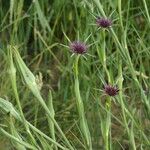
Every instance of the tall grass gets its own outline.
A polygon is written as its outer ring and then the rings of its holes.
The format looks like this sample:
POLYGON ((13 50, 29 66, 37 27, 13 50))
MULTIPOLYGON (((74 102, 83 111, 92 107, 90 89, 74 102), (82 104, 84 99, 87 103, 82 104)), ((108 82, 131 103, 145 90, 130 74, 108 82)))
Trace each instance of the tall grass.
POLYGON ((104 1, 96 0, 71 0, 52 0, 51 2, 48 0, 24 0, 12 0, 8 1, 0 0, 0 57, 1 61, 0 66, 1 71, 0 74, 0 111, 1 115, 0 130, 0 149, 5 150, 15 149, 20 150, 32 149, 35 150, 56 150, 60 149, 67 150, 76 150, 80 149, 91 150, 95 150, 104 149, 108 150, 133 149, 149 150, 150 146, 150 133, 149 129, 150 121, 150 91, 150 82, 149 78, 150 72, 149 68, 150 64, 149 58, 150 56, 149 36, 150 32, 150 4, 148 0, 137 1, 133 0, 120 0, 116 1, 108 0, 104 1), (86 42, 89 46, 87 54, 81 55, 75 54, 73 57, 69 45, 71 41, 75 41, 79 39, 86 42), (111 19, 113 23, 111 27, 107 29, 97 28, 96 21, 97 16, 111 19), (103 90, 106 83, 116 87, 120 90, 116 96, 110 96, 103 90))

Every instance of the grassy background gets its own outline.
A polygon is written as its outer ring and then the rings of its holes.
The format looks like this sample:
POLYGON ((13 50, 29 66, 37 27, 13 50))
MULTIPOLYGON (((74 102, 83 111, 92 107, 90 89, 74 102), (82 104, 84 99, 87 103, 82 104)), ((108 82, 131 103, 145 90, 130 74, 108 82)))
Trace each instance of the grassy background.
MULTIPOLYGON (((92 139, 93 150, 104 149, 104 142, 103 135, 106 115, 105 102, 105 96, 99 89, 103 89, 103 85, 109 81, 113 84, 117 84, 120 90, 119 95, 112 99, 111 114, 112 119, 111 123, 110 148, 115 150, 130 149, 148 150, 150 147, 150 132, 149 128, 150 124, 150 103, 150 95, 149 91, 150 83, 149 77, 150 73, 150 49, 149 45, 150 23, 149 10, 150 0, 144 0, 139 1, 133 0, 120 0, 116 1, 110 0, 101 1, 95 0, 34 0, 11 0, 7 2, 4 0, 0 0, 0 44, 1 48, 0 53, 0 97, 11 103, 16 110, 20 110, 16 100, 16 96, 12 87, 11 76, 9 70, 10 65, 9 60, 8 49, 12 50, 15 46, 26 64, 36 77, 40 72, 43 78, 37 83, 42 85, 41 94, 46 104, 48 105, 48 101, 49 90, 52 90, 52 96, 55 113, 55 118, 60 126, 75 149, 86 149, 79 127, 79 118, 76 106, 74 87, 74 79, 73 64, 76 58, 71 56, 71 52, 60 44, 68 45, 69 43, 64 35, 64 33, 73 41, 79 37, 82 42, 92 33, 86 44, 94 43, 87 52, 95 57, 87 56, 87 60, 82 57, 79 62, 79 74, 80 92, 84 105, 85 113, 92 139), (94 16, 108 16, 113 12, 111 18, 113 22, 112 28, 108 32, 101 29, 97 31, 97 26, 95 26, 95 20, 94 16)), ((16 70, 16 79, 18 96, 25 119, 35 126, 43 133, 51 137, 48 118, 43 108, 31 91, 26 85, 18 66, 17 61, 15 56, 13 56, 16 70)), ((47 150, 54 149, 49 141, 36 133, 32 131, 31 132, 36 142, 31 141, 31 139, 23 124, 14 118, 9 111, 5 111, 4 106, 0 104, 1 108, 1 119, 0 127, 14 137, 31 145, 38 145, 37 149, 47 150)), ((23 144, 19 144, 11 137, 5 134, 1 131, 1 136, 0 149, 5 150, 10 149, 29 149, 23 144)), ((57 142, 64 145, 59 133, 56 129, 55 133, 57 142)))

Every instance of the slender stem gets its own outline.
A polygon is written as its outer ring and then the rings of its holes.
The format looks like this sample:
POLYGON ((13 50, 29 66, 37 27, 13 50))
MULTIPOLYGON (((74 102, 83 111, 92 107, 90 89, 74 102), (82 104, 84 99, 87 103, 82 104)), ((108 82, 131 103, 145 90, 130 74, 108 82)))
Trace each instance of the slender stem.
POLYGON ((108 147, 110 147, 109 140, 110 131, 111 121, 111 99, 108 95, 106 101, 106 106, 105 106, 107 111, 106 114, 107 112, 106 117, 106 123, 105 138, 105 146, 106 150, 107 150, 111 149, 108 147))
POLYGON ((143 2, 145 9, 148 20, 148 21, 150 25, 150 17, 148 9, 147 4, 145 0, 143 0, 143 2))
POLYGON ((31 133, 29 128, 26 122, 26 120, 23 113, 21 105, 19 98, 18 91, 17 92, 16 77, 16 70, 13 63, 12 55, 9 50, 8 48, 8 55, 9 59, 8 57, 9 62, 9 66, 10 70, 9 69, 10 73, 10 76, 12 87, 15 97, 18 108, 21 115, 21 117, 23 121, 25 128, 31 139, 34 144, 37 145, 35 140, 32 134, 31 133))
POLYGON ((108 83, 112 82, 111 81, 110 75, 108 70, 107 67, 106 53, 106 43, 105 38, 106 34, 105 36, 105 30, 103 30, 102 33, 102 48, 103 54, 102 52, 103 56, 103 60, 102 64, 103 62, 103 67, 106 73, 108 79, 108 83))
MULTIPOLYGON (((127 131, 128 136, 130 140, 133 150, 136 150, 135 145, 134 137, 130 135, 134 135, 130 133, 132 132, 129 130, 129 129, 126 116, 125 111, 125 105, 123 101, 122 95, 123 95, 121 90, 120 90, 119 94, 119 98, 121 106, 122 113, 123 115, 123 119, 125 126, 125 127, 127 131)), ((122 74, 122 62, 120 59, 119 68, 119 74, 120 78, 119 83, 119 89, 123 89, 122 88, 123 79, 122 74)))
POLYGON ((81 131, 83 135, 84 139, 84 141, 86 145, 87 150, 92 150, 92 145, 90 133, 87 122, 86 117, 85 119, 84 105, 82 101, 82 99, 80 93, 79 85, 78 74, 78 64, 80 55, 77 55, 74 65, 75 82, 75 88, 76 102, 79 115, 80 121, 80 125, 81 131))
POLYGON ((23 77, 24 77, 24 79, 29 88, 32 92, 33 94, 37 99, 40 103, 43 108, 47 114, 48 116, 52 121, 59 132, 60 134, 63 138, 67 145, 70 149, 70 150, 74 150, 74 149, 67 138, 66 137, 65 135, 56 121, 51 114, 51 112, 47 106, 44 100, 41 95, 38 87, 36 83, 34 75, 32 73, 27 67, 20 56, 16 48, 14 46, 14 55, 16 59, 18 65, 23 77))
POLYGON ((118 0, 118 6, 119 18, 122 31, 124 31, 123 23, 122 18, 122 11, 121 6, 122 8, 121 3, 122 5, 122 0, 118 0))
MULTIPOLYGON (((106 118, 105 122, 106 124, 104 128, 105 128, 105 133, 103 138, 104 138, 105 145, 105 149, 108 150, 109 150, 110 145, 109 138, 110 133, 111 119, 111 99, 108 95, 106 98, 106 102, 105 107, 107 111, 106 114, 106 118)), ((106 55, 107 57, 106 52, 106 45, 105 36, 106 38, 105 30, 103 30, 102 33, 102 42, 101 40, 102 44, 102 48, 103 54, 102 52, 103 63, 102 61, 103 67, 104 68, 108 81, 108 83, 111 83, 111 80, 108 68, 107 69, 107 64, 106 55)))
MULTIPOLYGON (((48 102, 48 106, 51 112, 51 116, 53 117, 54 120, 55 115, 55 111, 54 111, 52 99, 52 95, 51 91, 49 91, 48 102)), ((49 125, 50 133, 51 136, 54 141, 56 141, 55 132, 54 124, 52 120, 48 117, 47 117, 49 125)), ((58 150, 57 146, 55 145, 54 144, 54 149, 57 150, 58 150)))

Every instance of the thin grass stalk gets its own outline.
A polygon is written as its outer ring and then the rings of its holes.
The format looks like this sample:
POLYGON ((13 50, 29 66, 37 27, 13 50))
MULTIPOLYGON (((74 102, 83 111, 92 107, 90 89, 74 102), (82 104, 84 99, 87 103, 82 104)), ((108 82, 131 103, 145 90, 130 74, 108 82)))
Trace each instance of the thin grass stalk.
MULTIPOLYGON (((134 136, 133 135, 131 139, 131 134, 130 129, 129 129, 127 120, 126 116, 127 116, 125 112, 125 105, 123 101, 123 96, 122 98, 123 95, 122 90, 120 90, 119 95, 119 99, 121 107, 123 118, 124 124, 129 138, 131 146, 132 146, 133 150, 137 150, 135 148, 135 143, 133 139, 134 136)), ((122 86, 123 82, 122 69, 122 62, 120 59, 119 66, 119 82, 118 80, 119 89, 122 89, 124 87, 122 86)))
POLYGON ((118 0, 118 5, 119 19, 122 32, 124 31, 123 23, 122 18, 122 0, 118 0))
MULTIPOLYGON (((8 114, 9 113, 13 118, 22 123, 23 123, 23 121, 20 114, 18 112, 10 102, 1 98, 0 99, 0 108, 8 114)), ((31 122, 26 121, 26 123, 27 123, 31 130, 37 134, 38 134, 43 137, 50 142, 56 145, 60 148, 64 150, 68 150, 69 149, 65 148, 55 141, 49 137, 45 134, 30 123, 31 122)))
MULTIPOLYGON (((20 133, 18 133, 17 129, 15 127, 14 123, 15 121, 12 115, 11 114, 10 112, 9 114, 9 126, 12 137, 13 136, 17 138, 21 141, 23 141, 23 140, 20 135, 20 133)), ((15 148, 18 150, 26 150, 25 146, 24 146, 17 142, 14 142, 12 139, 12 143, 16 144, 15 145, 15 148)), ((39 150, 41 150, 40 147, 36 146, 39 150)))
POLYGON ((137 149, 136 146, 134 135, 134 130, 133 132, 134 127, 133 124, 134 126, 133 120, 131 123, 130 136, 131 145, 133 150, 136 150, 137 149))
MULTIPOLYGON (((55 132, 54 124, 52 120, 47 116, 48 121, 49 125, 50 134, 52 139, 55 141, 56 141, 55 132)), ((51 113, 51 115, 53 118, 54 120, 55 112, 53 106, 52 98, 52 94, 50 90, 49 92, 48 99, 48 106, 51 113)), ((54 144, 54 149, 57 150, 58 150, 57 146, 55 145, 54 144)))
POLYGON ((26 147, 27 148, 31 149, 32 150, 38 150, 36 147, 30 144, 23 141, 22 141, 14 136, 10 134, 2 128, 0 126, 0 133, 4 135, 8 138, 16 142, 17 142, 22 145, 26 147))
POLYGON ((63 150, 70 150, 66 148, 61 145, 49 137, 41 131, 34 126, 30 123, 28 122, 29 127, 35 132, 39 134, 39 135, 43 137, 55 145, 58 145, 56 146, 63 150))
POLYGON ((105 30, 103 30, 102 33, 102 53, 103 59, 102 64, 107 76, 108 82, 109 83, 111 83, 111 80, 108 68, 107 67, 107 62, 106 58, 107 60, 106 55, 106 43, 105 39, 106 33, 105 35, 105 30))
POLYGON ((11 81, 12 87, 15 97, 15 98, 20 114, 23 121, 23 123, 27 132, 29 135, 31 139, 32 143, 36 145, 36 142, 31 132, 30 131, 30 130, 26 122, 26 120, 23 113, 21 105, 19 98, 17 87, 16 82, 16 70, 14 66, 12 55, 12 53, 10 51, 10 46, 8 49, 8 53, 9 67, 9 72, 11 81))
POLYGON ((80 56, 81 55, 77 55, 76 58, 74 66, 75 80, 75 88, 76 102, 79 116, 80 120, 78 121, 80 121, 80 125, 81 131, 83 135, 84 140, 87 150, 92 150, 92 145, 90 132, 88 126, 87 121, 85 117, 84 105, 80 94, 79 84, 78 73, 78 64, 80 56))
POLYGON ((106 102, 106 106, 105 107, 107 111, 106 114, 106 119, 105 134, 104 140, 105 142, 105 150, 110 150, 110 137, 111 133, 110 135, 111 123, 111 98, 108 96, 107 95, 106 102))
POLYGON ((150 107, 148 99, 147 99, 142 86, 140 84, 137 78, 137 76, 131 60, 131 58, 127 47, 126 40, 126 34, 124 37, 124 43, 125 41, 124 47, 121 45, 116 34, 112 28, 111 31, 116 42, 117 42, 119 49, 120 49, 122 54, 123 54, 124 58, 126 61, 128 65, 129 70, 132 76, 133 81, 134 80, 137 87, 141 92, 141 97, 146 106, 148 110, 148 114, 150 114, 150 107))
POLYGON ((15 58, 15 59, 19 69, 20 70, 23 77, 27 85, 34 95, 38 100, 40 103, 42 107, 43 107, 47 114, 53 122, 59 132, 63 138, 67 146, 72 150, 73 150, 73 148, 63 132, 56 121, 52 116, 50 111, 42 97, 39 90, 35 80, 35 78, 31 71, 29 70, 21 58, 16 48, 17 47, 13 47, 13 50, 12 48, 15 58))
MULTIPOLYGON (((106 98, 105 108, 106 110, 105 126, 102 125, 104 123, 101 123, 102 126, 102 130, 104 130, 103 135, 105 145, 105 149, 108 150, 110 149, 110 138, 111 132, 110 134, 111 130, 110 131, 111 127, 111 99, 108 95, 106 98)), ((106 74, 108 80, 108 84, 111 84, 112 81, 111 80, 108 68, 107 67, 107 62, 106 58, 107 60, 106 56, 107 58, 106 53, 106 43, 105 39, 106 35, 105 30, 102 30, 102 42, 101 40, 102 46, 101 52, 102 54, 102 64, 106 74)))
POLYGON ((149 24, 150 26, 150 17, 147 5, 146 0, 142 0, 143 2, 146 13, 149 24))
POLYGON ((13 16, 14 4, 14 0, 10 0, 10 9, 9 7, 10 13, 9 20, 10 24, 12 24, 13 16))

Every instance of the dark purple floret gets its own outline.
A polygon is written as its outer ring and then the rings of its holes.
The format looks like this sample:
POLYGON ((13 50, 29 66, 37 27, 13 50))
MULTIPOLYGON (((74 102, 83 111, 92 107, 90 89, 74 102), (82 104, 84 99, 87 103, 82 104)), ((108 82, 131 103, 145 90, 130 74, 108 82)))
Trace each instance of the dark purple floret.
POLYGON ((119 90, 117 87, 109 85, 105 85, 104 88, 105 95, 106 94, 110 96, 116 96, 118 94, 119 90))
POLYGON ((96 21, 96 23, 98 27, 107 28, 111 26, 112 25, 112 21, 110 19, 104 18, 97 18, 96 21))
POLYGON ((88 48, 86 44, 82 42, 76 41, 72 42, 70 45, 70 49, 75 53, 79 54, 83 54, 87 52, 87 48, 88 48))

